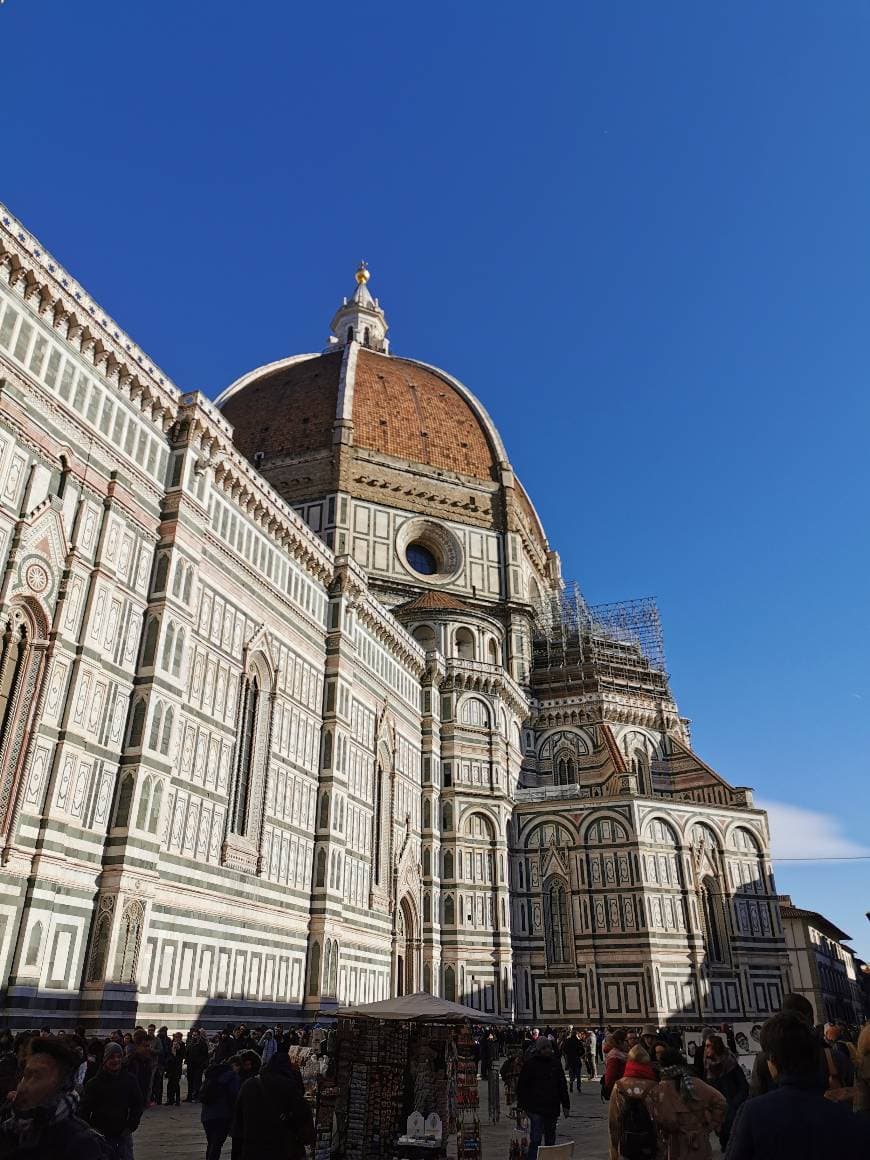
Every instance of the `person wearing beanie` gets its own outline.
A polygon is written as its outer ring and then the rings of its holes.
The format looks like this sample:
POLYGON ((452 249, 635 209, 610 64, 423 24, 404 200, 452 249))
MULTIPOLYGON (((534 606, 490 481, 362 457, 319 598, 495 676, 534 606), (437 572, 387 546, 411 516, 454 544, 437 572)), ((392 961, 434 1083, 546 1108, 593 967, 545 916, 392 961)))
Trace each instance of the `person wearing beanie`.
POLYGON ((60 1038, 52 1036, 34 1037, 13 1098, 0 1109, 0 1160, 105 1160, 114 1160, 105 1141, 77 1115, 78 1097, 74 1089, 75 1076, 80 1064, 79 1054, 60 1038))
POLYGON ((140 1083, 125 1065, 123 1048, 111 1040, 105 1047, 101 1067, 95 1076, 85 1085, 82 1097, 80 1114, 87 1123, 106 1138, 113 1160, 133 1160, 133 1134, 138 1127, 145 1105, 145 1100, 140 1083))

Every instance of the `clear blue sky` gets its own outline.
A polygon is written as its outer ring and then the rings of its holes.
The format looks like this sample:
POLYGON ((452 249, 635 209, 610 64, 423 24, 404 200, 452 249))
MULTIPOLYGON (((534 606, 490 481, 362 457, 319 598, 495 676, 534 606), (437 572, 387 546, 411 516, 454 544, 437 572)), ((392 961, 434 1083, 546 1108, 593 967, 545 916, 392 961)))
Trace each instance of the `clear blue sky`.
MULTIPOLYGON (((395 350, 445 366, 468 383, 493 414, 565 567, 594 602, 651 594, 660 600, 674 687, 701 754, 735 784, 755 786, 758 798, 796 808, 777 812, 780 844, 804 855, 870 848, 870 632, 867 595, 870 338, 870 11, 864 3, 573 3, 307 4, 9 0, 0 12, 4 68, 2 197, 182 387, 214 394, 252 366, 323 344, 332 312, 363 255, 388 314, 395 350)), ((779 887, 842 924, 870 959, 870 861, 778 867, 779 887)))

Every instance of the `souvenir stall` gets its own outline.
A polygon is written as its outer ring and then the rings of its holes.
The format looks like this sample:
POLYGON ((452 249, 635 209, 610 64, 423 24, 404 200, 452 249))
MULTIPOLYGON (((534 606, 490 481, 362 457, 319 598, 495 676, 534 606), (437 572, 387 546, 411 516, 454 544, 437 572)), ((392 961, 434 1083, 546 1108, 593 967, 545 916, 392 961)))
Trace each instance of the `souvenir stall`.
MULTIPOLYGON (((481 1019, 480 1011, 423 993, 339 1010, 335 1054, 335 1130, 332 1153, 353 1160, 381 1160, 386 1156, 401 1160, 438 1160, 446 1155, 449 1136, 456 1136, 456 1160, 481 1160, 481 1146, 477 1070, 470 1024, 481 1019)), ((487 1022, 504 1022, 487 1015, 487 1022)))

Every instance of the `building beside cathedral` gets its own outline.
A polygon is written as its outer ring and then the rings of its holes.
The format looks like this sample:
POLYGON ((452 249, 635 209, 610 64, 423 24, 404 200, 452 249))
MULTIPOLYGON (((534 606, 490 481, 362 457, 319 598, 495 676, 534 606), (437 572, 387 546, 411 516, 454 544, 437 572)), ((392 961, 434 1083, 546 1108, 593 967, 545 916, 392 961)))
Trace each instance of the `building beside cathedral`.
POLYGON ((762 1017, 777 1008, 789 975, 764 813, 697 756, 668 686, 656 610, 648 600, 592 609, 569 584, 482 402, 448 372, 389 352, 386 319, 361 266, 355 291, 335 312, 326 349, 257 368, 211 400, 179 389, 10 213, 0 210, 0 953, 5 1007, 17 1024, 83 1020, 93 1027, 152 1021, 182 1027, 197 1018, 295 1019, 420 988, 525 1021, 634 1024, 762 1017))

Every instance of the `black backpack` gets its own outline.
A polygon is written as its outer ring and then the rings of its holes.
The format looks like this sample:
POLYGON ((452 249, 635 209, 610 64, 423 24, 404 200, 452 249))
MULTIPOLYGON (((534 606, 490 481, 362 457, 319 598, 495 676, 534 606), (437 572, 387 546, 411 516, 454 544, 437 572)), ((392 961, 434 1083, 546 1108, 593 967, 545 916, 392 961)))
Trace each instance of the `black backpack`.
POLYGON ((642 1099, 630 1097, 626 1099, 620 1120, 619 1139, 619 1155, 627 1160, 655 1160, 657 1153, 657 1142, 655 1129, 649 1112, 642 1099))

